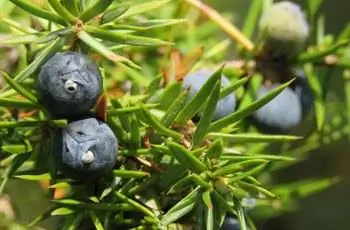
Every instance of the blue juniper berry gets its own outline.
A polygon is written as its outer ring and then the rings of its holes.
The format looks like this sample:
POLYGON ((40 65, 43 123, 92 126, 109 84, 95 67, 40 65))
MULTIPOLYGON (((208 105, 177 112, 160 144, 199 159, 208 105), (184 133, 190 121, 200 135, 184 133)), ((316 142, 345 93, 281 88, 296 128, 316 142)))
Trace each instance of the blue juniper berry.
MULTIPOLYGON (((300 99, 298 95, 289 87, 285 89, 278 95, 269 102, 255 112, 253 116, 256 121, 256 125, 259 130, 265 133, 275 134, 280 133, 287 133, 294 129, 302 120, 302 107, 300 99)), ((264 85, 258 90, 256 94, 256 98, 259 99, 267 94, 272 90, 280 85, 278 82, 269 86, 264 85)))
POLYGON ((77 52, 59 52, 49 59, 41 68, 38 79, 39 102, 56 118, 61 118, 74 117, 86 114, 94 106, 102 92, 102 78, 97 65, 84 54, 77 52))
POLYGON ((115 165, 118 151, 118 142, 114 134, 107 124, 100 121, 94 118, 87 118, 70 122, 64 129, 61 129, 56 132, 55 141, 54 156, 59 168, 65 175, 74 179, 83 180, 94 180, 107 173, 110 173, 112 169, 115 165))
POLYGON ((220 228, 220 230, 239 230, 241 229, 239 221, 234 216, 230 214, 227 214, 225 217, 224 221, 220 228))
MULTIPOLYGON (((206 70, 198 70, 200 71, 193 72, 184 77, 183 84, 183 88, 185 89, 189 89, 189 99, 192 99, 211 76, 212 76, 213 72, 206 70)), ((222 118, 226 116, 235 111, 236 103, 236 99, 235 95, 231 93, 225 97, 219 100, 216 106, 214 113, 213 120, 217 120, 222 118)), ((225 76, 221 76, 221 87, 223 88, 229 86, 230 82, 225 76)))

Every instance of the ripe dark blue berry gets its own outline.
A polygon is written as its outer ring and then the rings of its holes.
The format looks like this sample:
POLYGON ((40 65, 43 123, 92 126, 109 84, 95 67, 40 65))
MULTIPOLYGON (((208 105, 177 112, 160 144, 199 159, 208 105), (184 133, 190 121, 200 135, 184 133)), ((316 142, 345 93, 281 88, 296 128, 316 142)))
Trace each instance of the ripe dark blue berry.
MULTIPOLYGON (((202 70, 200 71, 194 72, 186 76, 183 81, 183 88, 185 89, 189 89, 189 99, 193 98, 210 77, 213 73, 209 71, 202 70)), ((222 118, 226 116, 235 111, 236 103, 236 98, 234 94, 229 94, 229 95, 219 100, 216 106, 214 113, 213 120, 217 120, 222 118)), ((222 88, 227 87, 230 83, 230 82, 225 76, 221 76, 221 86, 222 88)))
POLYGON ((86 114, 94 106, 102 92, 102 78, 97 65, 89 59, 84 54, 76 52, 63 52, 61 53, 57 53, 46 62, 41 68, 38 80, 39 85, 38 89, 39 93, 40 101, 54 117, 61 118, 73 117, 86 114))
POLYGON ((220 230, 239 230, 241 229, 239 221, 237 219, 230 215, 226 215, 226 216, 223 223, 220 228, 220 230))
POLYGON ((101 122, 94 118, 89 118, 70 122, 65 129, 60 130, 56 133, 54 153, 55 158, 63 173, 74 179, 85 180, 93 180, 111 171, 115 164, 118 150, 118 143, 114 134, 107 124, 101 122))
MULTIPOLYGON (((269 102, 255 112, 252 116, 257 120, 256 125, 259 130, 265 133, 285 133, 289 132, 294 128, 301 122, 302 118, 302 112, 301 103, 299 98, 297 94, 290 88, 286 88, 278 95, 269 102)), ((270 91, 279 86, 279 84, 274 84, 270 86, 263 86, 257 91, 256 96, 256 100, 261 98, 270 92, 270 91)))

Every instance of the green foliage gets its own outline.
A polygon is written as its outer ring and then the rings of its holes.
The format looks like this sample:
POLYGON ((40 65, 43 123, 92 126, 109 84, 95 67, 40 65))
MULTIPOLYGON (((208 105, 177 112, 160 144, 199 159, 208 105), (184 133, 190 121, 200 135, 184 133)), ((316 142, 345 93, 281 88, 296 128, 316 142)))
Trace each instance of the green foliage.
MULTIPOLYGON (((37 181, 48 180, 51 203, 46 212, 27 225, 39 226, 41 221, 54 216, 63 217, 61 229, 78 229, 87 225, 100 229, 171 229, 175 226, 179 227, 190 226, 196 229, 219 229, 227 212, 236 215, 242 229, 256 229, 252 220, 265 219, 294 209, 297 200, 329 187, 339 181, 333 177, 279 184, 271 179, 271 175, 305 159, 310 151, 326 144, 325 140, 334 137, 333 128, 328 121, 340 114, 340 121, 350 118, 349 112, 331 110, 332 104, 327 101, 328 70, 335 68, 343 70, 348 111, 350 111, 349 55, 348 46, 350 37, 349 26, 337 38, 322 34, 324 23, 315 23, 317 10, 323 1, 308 1, 308 16, 317 35, 291 65, 304 69, 315 99, 313 112, 307 121, 318 127, 285 135, 268 135, 257 133, 247 118, 254 112, 269 102, 291 84, 294 79, 289 80, 257 101, 251 95, 261 83, 261 73, 249 64, 256 60, 255 49, 250 50, 242 43, 234 43, 227 39, 219 40, 222 28, 233 41, 240 41, 232 31, 233 25, 228 25, 204 11, 211 20, 202 18, 196 6, 196 0, 115 1, 59 0, 37 1, 11 0, 0 3, 4 7, 0 20, 1 29, 9 36, 1 41, 1 45, 15 47, 21 58, 18 65, 0 73, 8 85, 1 88, 0 99, 0 174, 2 178, 0 193, 4 193, 8 181, 14 179, 37 181), (66 126, 67 120, 53 120, 39 102, 35 85, 38 72, 43 63, 56 52, 69 50, 82 52, 89 55, 99 66, 104 78, 104 95, 108 103, 103 111, 106 115, 106 121, 116 135, 120 146, 117 165, 113 171, 112 180, 104 178, 95 183, 81 184, 64 177, 57 171, 52 156, 53 130, 66 126), (203 67, 210 68, 216 71, 191 101, 186 100, 189 91, 181 90, 179 81, 189 72, 203 67), (218 100, 231 93, 235 93, 240 105, 237 111, 217 121, 212 121, 215 106, 218 100), (247 214, 243 200, 247 198, 255 199, 257 205, 247 214), (223 72, 232 81, 227 88, 220 88, 220 77, 223 72), (230 48, 237 48, 236 65, 229 61, 223 62, 224 58, 233 56, 230 48), (55 191, 64 191, 64 198, 54 197, 55 191), (194 119, 199 110, 203 113, 198 122, 194 119), (127 82, 132 82, 129 89, 122 88, 127 82), (279 153, 272 152, 271 147, 277 147, 279 153)), ((257 21, 266 1, 254 0, 242 29, 245 39, 252 40, 257 21)), ((346 134, 345 127, 339 126, 340 135, 346 134)))

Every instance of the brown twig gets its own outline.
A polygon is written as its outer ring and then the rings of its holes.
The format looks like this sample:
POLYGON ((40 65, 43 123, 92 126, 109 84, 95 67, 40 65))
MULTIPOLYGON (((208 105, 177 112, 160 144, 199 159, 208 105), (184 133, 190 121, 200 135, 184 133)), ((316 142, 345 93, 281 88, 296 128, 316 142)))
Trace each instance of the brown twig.
POLYGON ((254 48, 254 44, 243 34, 233 25, 226 19, 224 18, 216 11, 199 0, 185 0, 185 1, 198 9, 202 12, 209 18, 216 23, 229 35, 229 37, 233 39, 242 45, 247 51, 251 52, 254 48))

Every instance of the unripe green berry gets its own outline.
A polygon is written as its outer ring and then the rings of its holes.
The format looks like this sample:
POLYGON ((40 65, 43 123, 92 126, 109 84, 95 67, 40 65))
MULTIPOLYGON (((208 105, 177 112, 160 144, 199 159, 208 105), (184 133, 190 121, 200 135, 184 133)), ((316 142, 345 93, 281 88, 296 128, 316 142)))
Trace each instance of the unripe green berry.
POLYGON ((273 57, 282 57, 289 59, 295 57, 300 51, 308 36, 309 32, 309 28, 308 23, 303 12, 299 5, 296 4, 289 1, 283 1, 274 4, 263 13, 260 19, 259 26, 260 33, 263 35, 264 41, 264 51, 266 51, 273 57))

